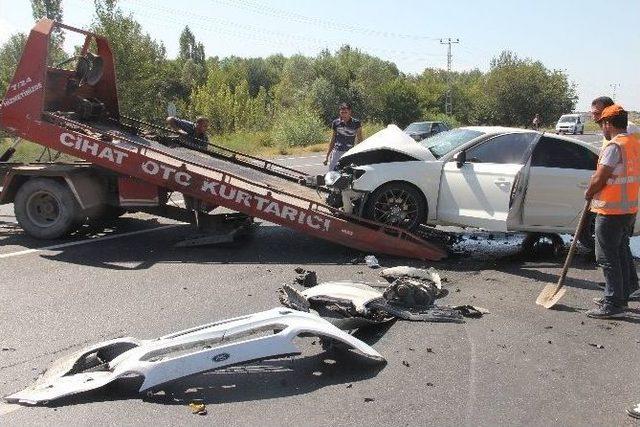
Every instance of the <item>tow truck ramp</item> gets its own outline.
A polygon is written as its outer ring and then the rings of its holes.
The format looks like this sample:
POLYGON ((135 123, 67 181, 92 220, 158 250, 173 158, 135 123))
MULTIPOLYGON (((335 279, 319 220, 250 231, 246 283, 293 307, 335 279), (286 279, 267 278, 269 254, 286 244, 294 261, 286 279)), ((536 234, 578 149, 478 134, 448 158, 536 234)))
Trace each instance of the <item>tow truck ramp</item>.
MULTIPOLYGON (((270 161, 212 145, 205 148, 181 143, 173 146, 140 130, 144 128, 164 132, 168 130, 120 114, 117 94, 114 61, 108 42, 104 37, 43 18, 31 31, 14 77, 0 109, 0 126, 16 136, 83 160, 101 168, 108 169, 123 179, 136 181, 142 186, 161 192, 178 192, 210 206, 219 206, 296 230, 302 233, 363 251, 428 260, 439 260, 446 256, 445 250, 401 229, 346 214, 325 204, 319 192, 303 185, 305 173, 270 161), (87 36, 78 61, 91 63, 83 69, 67 70, 47 65, 49 38, 55 27, 79 33, 87 36), (77 107, 80 102, 89 102, 89 114, 77 114, 77 107), (94 41, 97 48, 95 55, 88 51, 94 41)), ((5 188, 9 177, 5 177, 5 188)))

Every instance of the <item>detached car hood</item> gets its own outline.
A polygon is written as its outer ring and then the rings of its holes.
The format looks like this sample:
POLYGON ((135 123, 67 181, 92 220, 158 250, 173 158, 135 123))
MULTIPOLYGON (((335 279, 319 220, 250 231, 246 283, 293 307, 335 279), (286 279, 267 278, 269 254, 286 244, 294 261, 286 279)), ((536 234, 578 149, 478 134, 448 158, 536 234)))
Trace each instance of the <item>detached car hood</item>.
POLYGON ((418 160, 435 160, 435 158, 429 150, 416 141, 409 135, 395 125, 390 125, 369 137, 345 153, 343 157, 345 160, 353 155, 382 150, 387 151, 393 151, 408 155, 418 160))

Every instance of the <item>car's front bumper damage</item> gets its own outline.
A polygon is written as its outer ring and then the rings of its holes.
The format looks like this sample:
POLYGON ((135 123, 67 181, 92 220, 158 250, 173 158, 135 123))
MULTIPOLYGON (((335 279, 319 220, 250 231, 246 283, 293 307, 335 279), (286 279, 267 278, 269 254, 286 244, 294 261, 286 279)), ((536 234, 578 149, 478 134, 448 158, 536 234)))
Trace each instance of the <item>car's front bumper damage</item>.
POLYGON ((40 404, 60 398, 100 388, 121 378, 140 376, 144 379, 138 391, 143 392, 168 382, 192 375, 248 362, 301 354, 301 350, 292 341, 299 336, 316 336, 338 341, 377 362, 384 362, 384 358, 370 346, 334 326, 316 315, 283 308, 276 308, 271 310, 191 328, 152 340, 138 340, 130 337, 111 340, 94 345, 55 362, 33 386, 4 398, 8 402, 28 404, 40 404))
POLYGON ((335 208, 341 208, 346 214, 362 216, 364 204, 368 192, 364 191, 360 191, 354 188, 354 182, 364 174, 365 170, 348 167, 340 171, 329 171, 323 178, 323 187, 327 193, 326 200, 327 204, 335 208))

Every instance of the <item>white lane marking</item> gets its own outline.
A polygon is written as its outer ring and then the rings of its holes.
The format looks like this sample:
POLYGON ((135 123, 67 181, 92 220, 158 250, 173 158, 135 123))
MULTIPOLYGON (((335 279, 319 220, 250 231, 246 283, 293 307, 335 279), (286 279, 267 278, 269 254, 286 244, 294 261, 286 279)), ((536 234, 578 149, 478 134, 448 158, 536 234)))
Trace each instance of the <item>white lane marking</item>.
POLYGON ((43 251, 60 249, 85 244, 105 241, 119 238, 147 233, 181 226, 184 224, 174 224, 170 225, 167 225, 150 229, 142 230, 101 237, 92 238, 78 241, 44 247, 40 248, 30 249, 4 254, 0 254, 0 259, 30 254, 43 251))
POLYGON ((2 403, 0 403, 0 416, 5 415, 23 408, 23 406, 18 404, 2 403))
POLYGON ((314 164, 298 165, 294 165, 297 167, 308 167, 323 166, 327 166, 321 163, 318 164, 314 164))
POLYGON ((320 158, 324 156, 322 155, 314 155, 316 156, 312 156, 294 157, 276 158, 273 160, 279 160, 277 161, 284 160, 292 160, 305 159, 320 158))

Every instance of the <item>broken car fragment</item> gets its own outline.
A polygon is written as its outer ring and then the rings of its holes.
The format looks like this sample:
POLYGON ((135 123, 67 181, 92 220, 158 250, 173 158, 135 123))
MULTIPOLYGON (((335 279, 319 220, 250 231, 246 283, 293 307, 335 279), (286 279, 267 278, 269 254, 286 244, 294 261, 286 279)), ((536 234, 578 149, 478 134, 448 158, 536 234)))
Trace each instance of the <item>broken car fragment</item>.
POLYGON ((35 405, 45 403, 52 400, 100 388, 120 378, 135 376, 143 376, 143 382, 138 391, 143 392, 183 377, 247 362, 301 354, 300 350, 292 341, 299 336, 316 336, 340 342, 376 362, 384 362, 384 358, 368 345, 313 314, 282 308, 276 308, 271 310, 199 326, 152 340, 138 340, 130 337, 111 340, 94 345, 55 362, 33 386, 4 398, 9 402, 35 405))
POLYGON ((323 283, 300 292, 285 284, 280 290, 280 300, 283 305, 294 309, 311 310, 341 329, 352 330, 364 326, 383 323, 395 318, 414 321, 447 322, 463 322, 463 316, 459 311, 449 307, 441 307, 434 304, 436 299, 444 293, 431 281, 402 277, 397 279, 382 292, 366 284, 348 281, 323 283))

